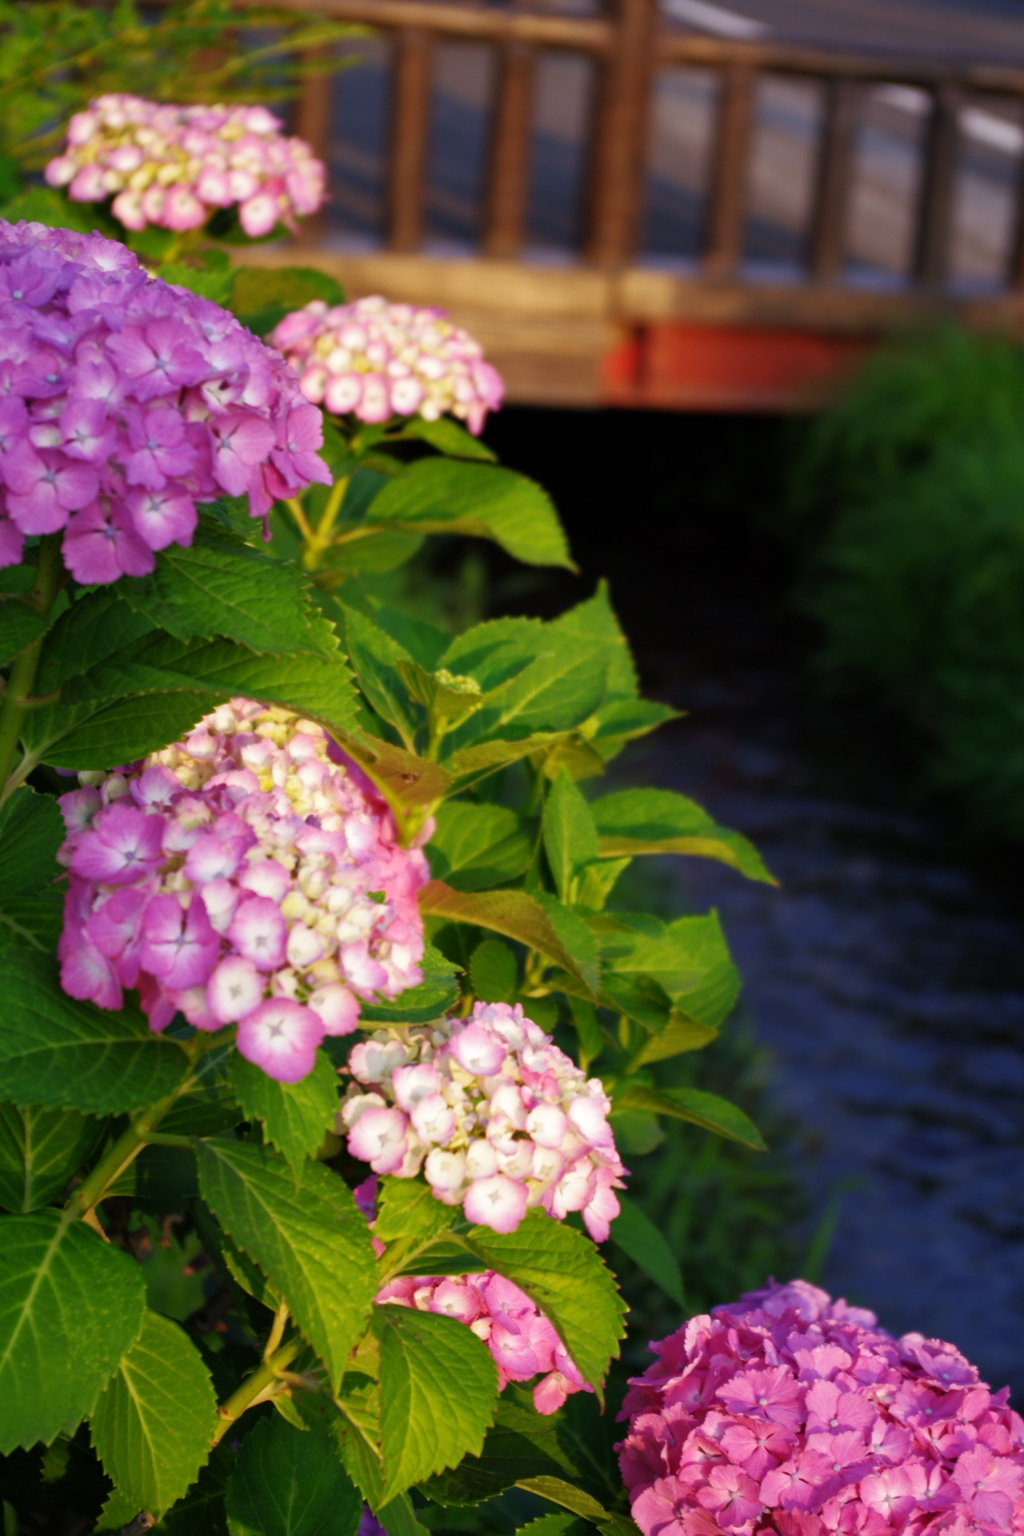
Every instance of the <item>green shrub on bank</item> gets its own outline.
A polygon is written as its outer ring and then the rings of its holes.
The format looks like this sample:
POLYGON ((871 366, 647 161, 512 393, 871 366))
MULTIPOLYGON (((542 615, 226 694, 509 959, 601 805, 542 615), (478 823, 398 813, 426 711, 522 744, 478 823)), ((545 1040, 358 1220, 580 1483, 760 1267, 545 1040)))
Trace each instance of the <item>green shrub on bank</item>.
POLYGON ((809 544, 800 601, 823 625, 822 669, 839 688, 870 688, 906 719, 918 748, 924 783, 957 794, 977 831, 1007 830, 1024 836, 1024 353, 1007 341, 949 329, 891 344, 873 357, 842 401, 808 430, 794 458, 790 502, 795 529, 809 544))

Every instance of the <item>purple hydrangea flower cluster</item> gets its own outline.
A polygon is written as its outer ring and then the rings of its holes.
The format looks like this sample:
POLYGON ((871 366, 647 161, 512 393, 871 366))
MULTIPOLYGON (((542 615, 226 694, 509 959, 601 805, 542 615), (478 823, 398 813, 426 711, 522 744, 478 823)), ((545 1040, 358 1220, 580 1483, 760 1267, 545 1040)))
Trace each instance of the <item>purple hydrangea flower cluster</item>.
POLYGON ((303 139, 281 135, 282 122, 262 106, 185 106, 158 104, 123 92, 100 96, 69 121, 65 150, 46 165, 45 178, 53 187, 67 187, 70 199, 94 203, 113 196, 112 212, 127 229, 140 230, 151 224, 180 232, 203 226, 212 210, 238 205, 240 225, 250 237, 259 237, 272 231, 279 221, 296 230, 295 217, 316 212, 324 198, 326 170, 303 139))
POLYGON ((218 305, 146 274, 130 251, 115 241, 24 223, 14 226, 0 220, 0 567, 20 561, 25 536, 63 532, 63 564, 83 583, 103 583, 153 571, 155 552, 173 543, 189 545, 197 522, 196 503, 246 493, 253 516, 265 516, 275 498, 293 495, 314 480, 330 484, 331 473, 315 451, 322 443, 321 413, 305 401, 287 364, 218 305))
POLYGON ((394 416, 418 415, 433 421, 448 412, 465 421, 472 433, 481 432, 488 411, 499 408, 505 389, 500 374, 483 359, 482 347, 464 330, 451 322, 443 310, 393 303, 375 295, 331 308, 318 299, 283 318, 269 338, 300 374, 300 386, 307 399, 338 415, 352 414, 366 423, 384 423, 394 416))
POLYGON ((614 1191, 625 1172, 607 1118, 611 1106, 599 1078, 588 1079, 534 1022, 524 1017, 522 1005, 476 1003, 469 1018, 448 1018, 433 1024, 379 1032, 354 1047, 347 1063, 353 1078, 341 1114, 350 1153, 380 1172, 408 1178, 423 1172, 436 1198, 447 1204, 462 1206, 467 1219, 500 1232, 515 1231, 529 1207, 539 1204, 556 1219, 579 1210, 594 1241, 604 1241, 619 1207, 614 1191))
POLYGON ((237 1022, 237 1049, 278 1081, 296 1082, 310 1072, 323 1035, 343 1035, 355 1029, 362 999, 391 998, 422 979, 423 934, 415 893, 430 875, 423 853, 399 847, 390 811, 357 766, 346 759, 320 726, 283 709, 236 698, 202 719, 188 738, 124 770, 102 775, 59 800, 69 835, 57 855, 70 873, 60 950, 62 987, 71 995, 113 1009, 122 1005, 122 988, 136 988, 153 1030, 163 1030, 179 1009, 195 1028, 212 1031, 237 1022))
MULTIPOLYGON (((524 1382, 543 1373, 533 1392, 535 1407, 543 1414, 555 1413, 569 1395, 581 1390, 591 1392, 553 1327, 527 1295, 507 1279, 492 1270, 468 1275, 427 1277, 399 1277, 385 1285, 374 1300, 452 1317, 470 1327, 488 1346, 498 1370, 499 1392, 511 1381, 524 1382)), ((375 1219, 378 1178, 374 1173, 353 1191, 356 1203, 372 1225, 375 1219)), ((374 1237, 374 1247, 379 1257, 385 1250, 385 1245, 374 1237)))
POLYGON ((1024 1422, 1008 1405, 1008 1388, 993 1394, 953 1345, 912 1333, 896 1340, 877 1326, 875 1317, 800 1280, 747 1294, 739 1302, 694 1318, 676 1333, 652 1347, 659 1359, 633 1382, 620 1416, 630 1418, 630 1433, 620 1447, 620 1466, 631 1497, 633 1517, 645 1536, 747 1536, 768 1531, 783 1536, 989 1536, 1024 1529, 1024 1422))

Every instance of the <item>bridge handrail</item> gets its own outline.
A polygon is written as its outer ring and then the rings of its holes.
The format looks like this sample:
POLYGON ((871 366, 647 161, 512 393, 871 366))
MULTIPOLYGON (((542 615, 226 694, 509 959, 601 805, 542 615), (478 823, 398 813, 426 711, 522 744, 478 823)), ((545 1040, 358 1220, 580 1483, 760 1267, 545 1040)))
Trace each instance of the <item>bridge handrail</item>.
MULTIPOLYGON (((730 278, 741 261, 747 178, 757 80, 763 73, 821 79, 826 91, 807 250, 807 278, 834 281, 842 271, 860 100, 870 83, 905 84, 931 96, 910 274, 911 288, 940 292, 948 278, 960 111, 968 96, 1024 97, 1024 68, 980 62, 959 65, 940 59, 821 49, 798 44, 699 36, 673 32, 660 19, 656 0, 613 0, 603 16, 585 17, 446 0, 283 0, 284 5, 368 25, 393 35, 395 45, 385 239, 388 250, 413 251, 423 243, 432 48, 438 38, 478 39, 496 44, 499 56, 480 244, 484 255, 514 259, 523 248, 528 190, 532 92, 538 50, 560 48, 595 58, 598 80, 587 148, 586 211, 580 257, 604 267, 624 267, 635 257, 641 221, 645 155, 654 74, 660 66, 687 65, 715 70, 721 79, 703 268, 710 278, 730 278)), ((299 106, 297 128, 327 159, 331 81, 323 75, 310 80, 299 106)), ((1005 275, 1006 289, 1024 292, 1024 186, 1019 186, 1013 238, 1005 275)))

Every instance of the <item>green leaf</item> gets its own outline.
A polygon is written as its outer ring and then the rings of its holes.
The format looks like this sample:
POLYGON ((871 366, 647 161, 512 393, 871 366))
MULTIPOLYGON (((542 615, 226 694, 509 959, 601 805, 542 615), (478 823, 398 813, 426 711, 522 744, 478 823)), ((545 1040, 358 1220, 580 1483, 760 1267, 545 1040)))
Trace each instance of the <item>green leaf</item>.
POLYGON ((400 644, 358 610, 343 606, 346 649, 364 695, 377 714, 396 728, 408 750, 415 751, 417 726, 424 720, 423 712, 412 703, 404 681, 398 671, 398 662, 412 660, 400 644))
POLYGON ((314 268, 287 266, 276 268, 248 266, 231 269, 234 280, 226 305, 255 335, 266 336, 288 313, 303 307, 312 300, 319 299, 332 306, 344 303, 344 290, 334 278, 314 268))
POLYGON ((545 801, 543 826, 544 846, 559 896, 564 903, 570 904, 577 899, 578 877, 582 867, 598 856, 598 840, 590 808, 566 768, 561 767, 545 801))
POLYGON ((30 713, 21 733, 31 767, 44 760, 54 767, 76 770, 94 770, 137 759, 187 734, 202 715, 212 707, 209 694, 182 691, 108 703, 103 701, 72 707, 57 704, 30 713))
POLYGON ((680 718, 680 712, 650 700, 623 698, 604 702, 587 726, 589 744, 603 762, 608 762, 617 755, 628 742, 646 735, 671 720, 680 718))
POLYGON ((509 809, 498 805, 450 799, 437 808, 435 830, 428 847, 428 857, 432 874, 458 890, 474 891, 513 881, 525 871, 533 854, 533 840, 522 819, 509 809))
POLYGON ((62 817, 54 799, 24 787, 16 790, 0 809, 0 944, 17 944, 52 953, 60 930, 62 914, 62 899, 52 885, 59 872, 55 855, 66 834, 62 817))
POLYGON ((517 1485, 571 1511, 595 1524, 599 1524, 608 1518, 608 1513, 598 1501, 584 1491, 555 1476, 543 1475, 520 1480, 517 1485))
POLYGON ((0 808, 0 900, 37 893, 44 885, 55 880, 61 872, 55 861, 56 852, 66 834, 60 810, 52 797, 36 793, 26 786, 15 791, 0 808))
POLYGON ((308 654, 262 656, 228 639, 182 641, 160 631, 146 635, 83 674, 68 681, 62 689, 62 699, 71 704, 178 689, 194 693, 201 690, 219 699, 240 695, 269 703, 278 703, 323 722, 326 726, 355 724, 355 699, 350 672, 340 657, 308 654))
POLYGON ((601 950, 604 963, 603 987, 615 1003, 648 1027, 660 1030, 669 1022, 669 1007, 710 1028, 717 1028, 733 1006, 741 984, 715 911, 705 916, 683 917, 665 925, 646 915, 634 920, 629 914, 609 913, 591 921, 601 934, 601 950))
POLYGON ((67 1106, 98 1114, 119 1113, 140 1109, 171 1093, 185 1077, 188 1064, 182 1047, 175 1039, 153 1035, 141 1013, 131 1004, 115 1014, 69 997, 60 988, 54 960, 7 948, 0 958, 0 982, 5 1000, 4 1024, 0 1034, 0 1076, 6 1095, 20 1105, 67 1106))
POLYGON ((610 653, 600 646, 582 645, 555 623, 545 624, 530 620, 498 619, 477 626, 455 639, 442 659, 442 666, 452 674, 473 676, 488 697, 483 706, 446 738, 443 763, 457 762, 463 749, 487 739, 520 740, 534 733, 568 731, 584 723, 605 697, 610 653))
POLYGON ((421 965, 424 979, 421 983, 402 992, 396 1000, 373 1004, 362 1004, 361 1019, 364 1025, 368 1023, 429 1023, 450 1011, 458 1001, 460 990, 455 977, 459 968, 443 956, 435 947, 427 944, 421 965))
POLYGON ((178 1325, 152 1311, 145 1311, 140 1337, 123 1357, 91 1417, 91 1440, 115 1486, 138 1507, 159 1515, 185 1493, 208 1458, 212 1437, 217 1425, 217 1406, 210 1375, 196 1347, 178 1325))
POLYGON ((13 1213, 27 1213, 46 1205, 64 1190, 72 1176, 95 1147, 103 1129, 103 1123, 72 1110, 43 1108, 39 1106, 19 1108, 9 1103, 0 1103, 0 1204, 13 1213))
POLYGON ((563 531, 549 497, 536 483, 508 469, 441 458, 424 458, 409 466, 403 474, 387 483, 368 508, 365 520, 385 523, 413 532, 470 534, 494 540, 518 560, 535 565, 555 565, 574 570, 563 531))
POLYGON ((592 1523, 566 1512, 543 1515, 531 1521, 516 1532, 516 1536, 589 1536, 592 1523))
POLYGON ((168 1512, 160 1523, 160 1536, 228 1536, 224 1505, 227 1482, 235 1464, 236 1456, 228 1443, 222 1441, 212 1452, 206 1464, 201 1470, 197 1480, 187 1492, 168 1512))
POLYGON ((650 1038, 636 1060, 638 1066, 644 1066, 694 1050, 702 1048, 717 1038, 717 1029, 691 1018, 677 1010, 672 1010, 663 1030, 650 1038))
POLYGON ((141 637, 154 631, 154 625, 148 617, 120 599, 120 590, 105 586, 79 596, 54 624, 44 643, 35 685, 37 696, 51 693, 68 681, 102 662, 141 637))
POLYGON ((555 1427, 551 1419, 503 1398, 499 1401, 494 1425, 488 1431, 481 1454, 466 1456, 456 1468, 433 1477, 420 1489, 428 1498, 443 1505, 479 1503, 498 1494, 523 1479, 541 1475, 556 1475, 573 1470, 559 1443, 555 1427))
POLYGON ((378 1186, 378 1212, 374 1225, 374 1236, 386 1243, 405 1238, 428 1239, 450 1226, 454 1215, 452 1209, 436 1199, 429 1185, 418 1180, 397 1178, 389 1175, 381 1179, 378 1186))
POLYGON ((381 1425, 386 1493, 389 1498, 445 1468, 456 1465, 467 1452, 479 1455, 497 1403, 497 1371, 486 1345, 455 1319, 384 1304, 375 1308, 375 1326, 380 1342, 381 1425))
POLYGON ((50 1210, 0 1218, 0 1454, 8 1454, 18 1446, 27 1449, 40 1440, 48 1444, 59 1432, 72 1433, 82 1418, 92 1413, 102 1387, 139 1334, 145 1305, 145 1290, 140 1268, 131 1257, 111 1246, 82 1222, 70 1222, 60 1212, 50 1210))
POLYGON ((719 827, 709 815, 693 801, 672 791, 649 788, 626 789, 597 799, 589 805, 599 837, 600 855, 604 858, 651 853, 681 853, 713 858, 728 864, 753 879, 774 883, 755 848, 740 834, 719 827))
POLYGON ((375 1261, 368 1227, 343 1180, 319 1163, 305 1162, 297 1179, 285 1160, 268 1148, 221 1137, 197 1143, 200 1193, 228 1232, 287 1299, 298 1326, 324 1362, 335 1389, 340 1382, 351 1347, 362 1332, 376 1288, 375 1261))
POLYGON ((714 1094, 692 1088, 674 1087, 657 1090, 641 1086, 633 1086, 625 1089, 615 1100, 616 1107, 645 1110, 686 1120, 759 1151, 767 1150, 760 1134, 747 1115, 736 1106, 714 1094))
POLYGON ((228 1069, 229 1082, 247 1119, 260 1119, 264 1124, 267 1138, 297 1171, 320 1147, 339 1107, 339 1087, 337 1074, 326 1054, 318 1050, 313 1070, 297 1083, 279 1083, 236 1052, 232 1053, 228 1069))
POLYGON ((402 1493, 376 1510, 377 1518, 389 1536, 427 1536, 427 1528, 418 1521, 414 1507, 408 1493, 402 1493))
POLYGON ((125 578, 117 588, 126 603, 176 639, 228 637, 257 652, 325 652, 323 631, 313 627, 309 585, 294 565, 267 558, 209 518, 203 517, 189 548, 173 544, 158 554, 155 572, 143 578, 125 578))
POLYGON ((225 270, 206 270, 181 263, 162 263, 159 269, 159 276, 164 281, 186 289, 221 306, 227 305, 235 278, 234 272, 229 268, 225 270))
POLYGON ((481 1000, 487 1002, 512 1002, 518 989, 518 969, 515 955, 511 949, 499 940, 485 940, 474 949, 470 964, 470 976, 474 993, 481 1000))
POLYGON ((7 666, 20 652, 46 632, 51 621, 29 605, 18 595, 5 596, 0 599, 0 666, 7 666))
POLYGON ((424 441, 441 453, 451 457, 458 457, 495 462, 496 455, 477 437, 471 434, 454 419, 445 415, 434 421, 427 421, 421 415, 412 418, 395 437, 399 439, 416 439, 424 441))
POLYGON ((569 974, 589 998, 595 996, 599 973, 597 947, 588 928, 577 915, 552 899, 518 890, 507 890, 467 893, 456 891, 442 881, 433 879, 419 891, 419 903, 422 914, 476 925, 519 941, 537 950, 569 974))
POLYGON ((526 1292, 555 1327, 585 1379, 599 1392, 611 1358, 618 1354, 618 1340, 624 1336, 623 1318, 626 1308, 613 1278, 592 1241, 583 1233, 549 1217, 541 1209, 532 1208, 514 1233, 499 1234, 485 1227, 474 1227, 467 1236, 468 1247, 479 1257, 526 1292))
POLYGON ((226 1492, 227 1525, 231 1536, 355 1536, 362 1512, 362 1499, 344 1469, 328 1436, 315 1429, 300 1430, 277 1415, 257 1423, 244 1438, 226 1492))
POLYGON ((99 229, 103 233, 116 238, 116 226, 101 208, 73 203, 61 192, 46 186, 30 186, 7 202, 2 211, 2 217, 8 222, 28 221, 87 234, 99 229))
POLYGON ((663 1233, 638 1205, 620 1193, 619 1197, 620 1213, 611 1224, 611 1239, 674 1301, 682 1308, 685 1304, 681 1274, 678 1262, 663 1233))

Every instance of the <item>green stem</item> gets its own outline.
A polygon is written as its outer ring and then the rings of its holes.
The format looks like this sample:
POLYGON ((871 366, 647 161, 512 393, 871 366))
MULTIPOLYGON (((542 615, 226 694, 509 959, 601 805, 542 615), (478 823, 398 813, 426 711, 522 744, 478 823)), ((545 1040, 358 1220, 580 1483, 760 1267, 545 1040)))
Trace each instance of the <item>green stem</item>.
MULTIPOLYGON (((177 1089, 154 1105, 138 1113, 75 1192, 65 1208, 65 1220, 85 1218, 102 1199, 106 1190, 134 1160, 146 1144, 183 1145, 192 1146, 187 1137, 154 1136, 154 1128, 182 1094, 190 1088, 193 1080, 191 1072, 177 1089)), ((192 1067, 211 1045, 212 1036, 197 1035, 185 1046, 189 1061, 192 1067)))
MULTIPOLYGON (((31 706, 31 695, 38 668, 45 636, 41 636, 17 656, 10 673, 0 709, 0 799, 6 798, 6 789, 17 751, 25 718, 31 706)), ((64 574, 61 556, 61 537, 59 533, 45 536, 41 542, 35 580, 24 601, 43 617, 48 617, 60 589, 64 574)))
POLYGON ((306 539, 306 547, 303 553, 303 564, 306 570, 314 570, 318 564, 322 553, 332 541, 334 527, 349 481, 349 476, 342 476, 335 481, 315 532, 310 531, 306 539))
POLYGON ((217 1445, 233 1424, 254 1402, 264 1391, 274 1383, 299 1352, 302 1346, 301 1335, 296 1335, 261 1364, 257 1369, 218 1409, 219 1422, 212 1439, 211 1448, 217 1445))
POLYGON ((269 1360, 280 1347, 284 1331, 289 1315, 289 1309, 286 1301, 282 1301, 279 1305, 269 1334, 263 1350, 263 1361, 269 1360))

